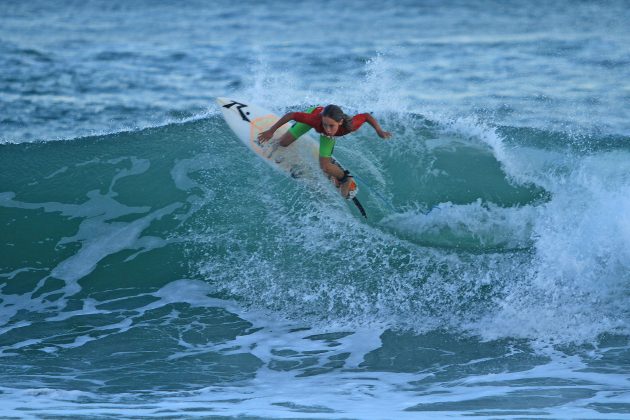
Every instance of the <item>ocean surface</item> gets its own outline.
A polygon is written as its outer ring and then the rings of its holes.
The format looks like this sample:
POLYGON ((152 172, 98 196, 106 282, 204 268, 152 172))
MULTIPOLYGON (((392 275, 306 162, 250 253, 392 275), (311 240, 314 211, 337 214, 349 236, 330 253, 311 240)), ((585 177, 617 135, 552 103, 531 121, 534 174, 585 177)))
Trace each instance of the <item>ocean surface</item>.
POLYGON ((286 1, 0 1, 0 418, 280 418, 303 419, 533 418, 630 419, 630 8, 627 1, 326 1, 298 3, 286 1), (335 155, 363 181, 359 196, 369 215, 366 221, 328 186, 295 180, 276 172, 244 147, 226 124, 214 99, 218 95, 251 102, 282 113, 335 102, 348 113, 371 112, 393 137, 383 142, 368 125, 337 142, 335 155))

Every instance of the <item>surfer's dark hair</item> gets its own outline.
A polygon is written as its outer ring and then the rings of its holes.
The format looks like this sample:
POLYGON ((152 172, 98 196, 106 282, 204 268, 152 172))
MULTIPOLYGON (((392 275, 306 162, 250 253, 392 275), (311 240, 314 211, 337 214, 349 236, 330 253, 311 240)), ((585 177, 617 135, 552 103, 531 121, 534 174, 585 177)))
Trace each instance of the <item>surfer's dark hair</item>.
POLYGON ((322 112, 322 116, 325 116, 331 118, 339 123, 343 119, 343 126, 347 131, 352 131, 352 118, 343 112, 341 108, 336 105, 331 104, 326 106, 322 112))

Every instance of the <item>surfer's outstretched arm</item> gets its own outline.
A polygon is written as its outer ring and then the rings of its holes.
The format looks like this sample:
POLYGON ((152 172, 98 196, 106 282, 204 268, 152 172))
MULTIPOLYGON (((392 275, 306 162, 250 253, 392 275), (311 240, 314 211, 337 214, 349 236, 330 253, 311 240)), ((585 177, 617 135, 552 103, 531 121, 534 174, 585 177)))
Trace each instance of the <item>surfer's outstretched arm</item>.
POLYGON ((260 133, 257 139, 261 142, 266 142, 272 138, 276 130, 288 122, 294 119, 294 111, 286 114, 282 117, 273 125, 267 130, 260 133))
POLYGON ((379 136, 380 137, 384 139, 389 138, 391 137, 391 133, 383 130, 377 121, 372 115, 368 114, 367 114, 366 118, 366 122, 368 122, 374 129, 379 136))

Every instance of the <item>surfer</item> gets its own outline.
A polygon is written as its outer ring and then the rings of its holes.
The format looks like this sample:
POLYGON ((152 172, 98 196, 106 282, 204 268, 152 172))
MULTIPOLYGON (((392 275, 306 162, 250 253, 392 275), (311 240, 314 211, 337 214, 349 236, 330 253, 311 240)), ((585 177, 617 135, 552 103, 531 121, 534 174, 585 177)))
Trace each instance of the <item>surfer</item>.
POLYGON ((358 114, 352 117, 345 114, 339 106, 331 104, 325 107, 313 107, 304 112, 291 112, 286 114, 267 130, 259 134, 258 138, 259 142, 263 143, 271 139, 278 128, 290 121, 297 121, 278 141, 279 146, 287 147, 313 127, 320 135, 319 160, 321 169, 330 177, 337 181, 342 195, 348 197, 349 192, 356 187, 349 172, 341 169, 332 159, 332 155, 337 137, 343 136, 359 129, 363 123, 368 122, 380 137, 384 139, 391 137, 390 133, 383 130, 373 116, 368 113, 358 114))

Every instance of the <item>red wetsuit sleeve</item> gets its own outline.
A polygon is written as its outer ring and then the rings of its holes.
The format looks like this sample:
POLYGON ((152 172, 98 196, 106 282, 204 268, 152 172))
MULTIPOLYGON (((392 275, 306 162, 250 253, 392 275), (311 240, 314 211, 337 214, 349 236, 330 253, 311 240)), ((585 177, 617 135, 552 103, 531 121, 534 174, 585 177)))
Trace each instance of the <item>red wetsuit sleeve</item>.
POLYGON ((370 115, 367 113, 362 113, 364 114, 359 114, 355 115, 352 119, 352 131, 356 131, 357 130, 366 122, 367 118, 370 115))
POLYGON ((311 126, 312 127, 316 127, 320 125, 321 121, 321 117, 318 112, 317 114, 314 113, 294 112, 292 116, 292 119, 297 122, 303 123, 311 126))

